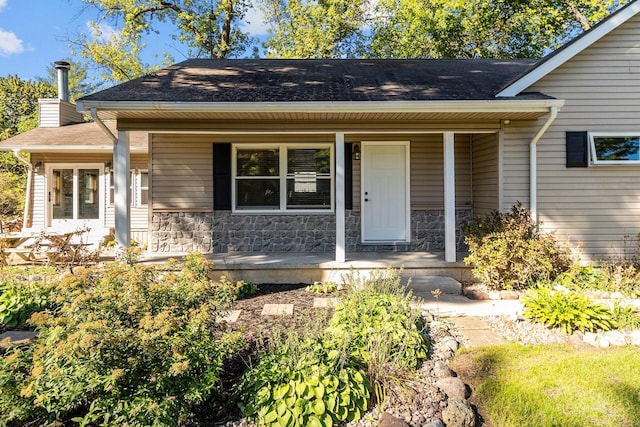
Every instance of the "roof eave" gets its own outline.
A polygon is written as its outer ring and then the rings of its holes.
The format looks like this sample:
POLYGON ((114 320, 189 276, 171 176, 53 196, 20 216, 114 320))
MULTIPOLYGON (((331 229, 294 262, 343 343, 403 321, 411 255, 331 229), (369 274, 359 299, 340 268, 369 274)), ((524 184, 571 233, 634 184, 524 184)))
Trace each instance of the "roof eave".
POLYGON ((608 19, 584 34, 569 44, 566 48, 551 54, 547 60, 542 60, 538 65, 518 79, 513 82, 496 95, 496 97, 512 97, 516 96, 562 65, 581 52, 624 23, 640 12, 640 1, 630 3, 625 7, 617 12, 608 19))
POLYGON ((546 112, 552 107, 561 108, 564 104, 564 100, 552 99, 523 100, 519 99, 494 99, 488 100, 406 101, 346 101, 336 102, 326 101, 304 102, 260 102, 256 103, 240 102, 154 102, 132 101, 86 101, 78 102, 77 107, 78 111, 88 111, 94 108, 98 111, 111 112, 166 112, 170 111, 183 113, 192 112, 230 112, 247 113, 268 111, 274 113, 296 112, 305 113, 386 113, 393 112, 404 113, 455 112, 459 113, 498 112, 546 112))

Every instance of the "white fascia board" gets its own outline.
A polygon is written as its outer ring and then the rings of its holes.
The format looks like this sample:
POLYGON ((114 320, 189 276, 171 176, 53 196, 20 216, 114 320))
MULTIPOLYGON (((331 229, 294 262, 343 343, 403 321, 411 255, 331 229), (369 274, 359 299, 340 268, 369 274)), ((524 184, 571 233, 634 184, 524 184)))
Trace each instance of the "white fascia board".
POLYGON ((77 107, 78 111, 86 111, 94 108, 99 111, 122 112, 200 112, 235 112, 242 113, 265 112, 340 113, 377 113, 400 112, 414 113, 419 112, 455 112, 459 113, 498 112, 546 112, 551 107, 562 107, 565 101, 556 99, 530 100, 500 100, 440 101, 392 101, 330 102, 326 101, 312 102, 262 102, 258 103, 244 102, 209 103, 187 102, 153 102, 131 101, 88 101, 78 102, 77 107))
MULTIPOLYGON (((0 151, 11 151, 18 150, 24 152, 34 153, 47 152, 84 153, 88 152, 97 153, 109 153, 113 152, 113 144, 106 146, 88 146, 78 145, 56 146, 49 145, 27 146, 0 146, 0 151)), ((131 152, 136 153, 145 153, 148 151, 144 148, 131 148, 131 152)))
POLYGON ((586 33, 564 49, 558 52, 553 56, 547 60, 543 60, 541 64, 519 79, 512 83, 496 95, 496 97, 512 97, 516 96, 565 63, 578 54, 627 21, 640 12, 640 1, 635 1, 613 15, 607 20, 586 33))

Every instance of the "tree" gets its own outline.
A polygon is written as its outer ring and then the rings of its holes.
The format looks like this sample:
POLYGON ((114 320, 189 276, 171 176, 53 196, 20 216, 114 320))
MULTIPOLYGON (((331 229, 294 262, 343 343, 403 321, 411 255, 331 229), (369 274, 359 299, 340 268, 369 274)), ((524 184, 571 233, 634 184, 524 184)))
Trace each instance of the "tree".
MULTIPOLYGON (((82 96, 95 92, 99 89, 103 82, 93 83, 91 82, 87 74, 87 64, 81 64, 80 62, 69 59, 64 60, 70 63, 70 69, 68 74, 69 92, 70 101, 74 101, 82 96)), ((46 70, 47 73, 45 77, 37 77, 38 81, 43 82, 53 87, 57 87, 57 71, 52 63, 46 70)))
POLYGON ((270 38, 263 44, 268 57, 287 58, 340 58, 357 56, 364 42, 363 26, 368 5, 366 0, 263 0, 262 6, 269 29, 270 38))
POLYGON ((368 56, 375 57, 416 58, 464 58, 487 57, 502 58, 525 57, 539 57, 548 51, 556 48, 603 18, 628 0, 381 0, 376 5, 368 56))
MULTIPOLYGON (((102 69, 102 78, 107 81, 120 82, 128 80, 156 69, 158 64, 150 65, 141 60, 141 55, 144 48, 143 37, 160 32, 158 25, 169 23, 176 27, 174 39, 189 46, 188 56, 195 57, 226 58, 236 52, 242 52, 248 45, 250 36, 240 30, 238 25, 244 17, 249 5, 247 0, 81 0, 85 3, 99 10, 100 18, 92 23, 93 35, 82 34, 70 42, 78 50, 82 57, 88 59, 102 69), (118 31, 106 31, 115 27, 118 31), (106 26, 112 24, 116 27, 106 26)), ((174 59, 164 52, 165 62, 170 62, 174 59)))
POLYGON ((56 91, 55 87, 45 82, 40 81, 22 80, 16 75, 10 75, 6 77, 0 77, 0 140, 6 139, 19 133, 33 128, 37 126, 38 98, 56 97, 56 91), (35 126, 20 126, 23 122, 35 119, 36 118, 35 126))
MULTIPOLYGON (((56 89, 47 83, 21 79, 17 76, 10 75, 6 77, 0 77, 0 141, 4 140, 19 133, 32 129, 37 126, 38 98, 44 98, 56 95, 56 89)), ((23 164, 18 161, 11 152, 0 152, 0 219, 11 219, 19 216, 23 208, 26 182, 26 170, 23 164)))

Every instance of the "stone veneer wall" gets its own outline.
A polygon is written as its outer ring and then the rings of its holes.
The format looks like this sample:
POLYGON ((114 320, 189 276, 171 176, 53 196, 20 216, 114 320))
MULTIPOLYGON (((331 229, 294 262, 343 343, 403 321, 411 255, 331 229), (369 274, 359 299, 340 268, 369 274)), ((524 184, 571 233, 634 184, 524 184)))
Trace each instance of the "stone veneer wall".
MULTIPOLYGON (((232 215, 230 211, 217 211, 213 213, 183 212, 172 212, 152 213, 152 252, 214 252, 218 253, 233 252, 329 252, 335 250, 335 215, 232 215)), ((360 243, 360 213, 349 210, 346 213, 346 251, 426 251, 439 252, 444 251, 444 210, 412 211, 411 220, 411 243, 403 245, 364 245, 360 243)), ((471 210, 458 210, 456 214, 457 244, 457 251, 465 251, 464 238, 460 231, 461 224, 471 219, 471 210)))

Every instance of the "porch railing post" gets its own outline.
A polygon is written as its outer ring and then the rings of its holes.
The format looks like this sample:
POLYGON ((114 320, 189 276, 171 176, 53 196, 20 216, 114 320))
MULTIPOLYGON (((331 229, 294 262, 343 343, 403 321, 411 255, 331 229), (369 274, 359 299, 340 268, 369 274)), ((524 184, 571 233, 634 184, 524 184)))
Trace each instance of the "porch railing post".
POLYGON ((456 205, 455 198, 455 158, 454 154, 455 144, 455 134, 452 132, 444 132, 444 202, 445 224, 445 262, 456 262, 456 214, 455 209, 456 205))
POLYGON ((344 133, 339 132, 335 134, 336 144, 336 180, 335 184, 336 200, 335 206, 336 212, 336 247, 335 262, 345 262, 346 257, 345 232, 345 152, 344 133))
POLYGON ((114 175, 114 186, 115 228, 115 236, 117 247, 120 249, 130 247, 131 226, 130 223, 131 188, 130 175, 130 152, 129 131, 118 131, 118 140, 114 147, 113 155, 114 175))

